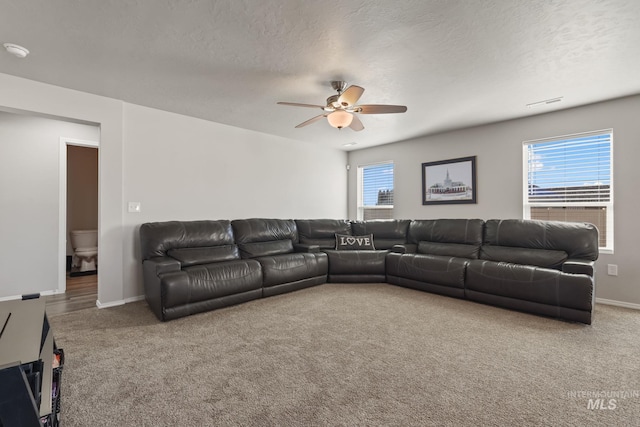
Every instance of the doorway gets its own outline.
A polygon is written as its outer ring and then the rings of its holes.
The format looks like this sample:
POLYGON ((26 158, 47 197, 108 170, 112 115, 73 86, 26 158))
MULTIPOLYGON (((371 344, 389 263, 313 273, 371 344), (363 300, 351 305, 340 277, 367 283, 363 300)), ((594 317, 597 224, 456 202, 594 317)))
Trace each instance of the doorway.
MULTIPOLYGON (((99 236, 98 209, 99 194, 98 183, 98 158, 99 142, 60 137, 60 170, 59 257, 58 293, 67 295, 61 302, 70 311, 83 308, 95 307, 97 299, 98 277, 98 250, 93 257, 84 247, 82 253, 71 243, 71 231, 75 236, 90 235, 95 230, 94 236, 99 236), (77 307, 69 307, 71 299, 76 303, 77 307)), ((100 244, 94 240, 91 246, 100 244)))

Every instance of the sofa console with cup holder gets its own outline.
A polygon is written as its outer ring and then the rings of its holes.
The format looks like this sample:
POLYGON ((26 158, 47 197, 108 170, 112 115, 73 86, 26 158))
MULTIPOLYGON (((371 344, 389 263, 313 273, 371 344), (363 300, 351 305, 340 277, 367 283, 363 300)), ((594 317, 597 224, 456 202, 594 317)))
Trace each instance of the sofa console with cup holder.
POLYGON ((141 224, 140 235, 145 293, 148 304, 159 319, 167 320, 325 283, 382 282, 586 324, 592 323, 595 296, 594 267, 598 254, 598 231, 592 224, 522 220, 439 219, 435 220, 380 220, 358 221, 327 219, 254 219, 202 221, 173 221, 141 224))

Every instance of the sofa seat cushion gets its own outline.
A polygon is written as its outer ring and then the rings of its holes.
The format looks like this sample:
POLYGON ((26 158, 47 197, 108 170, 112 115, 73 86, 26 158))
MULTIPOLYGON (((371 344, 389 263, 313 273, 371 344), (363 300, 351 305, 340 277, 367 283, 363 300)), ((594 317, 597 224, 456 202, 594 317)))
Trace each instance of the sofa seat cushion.
POLYGON ((261 288, 262 284, 261 265, 255 260, 237 260, 232 261, 192 266, 179 271, 165 273, 160 275, 161 293, 164 307, 168 308, 249 291, 261 288))
POLYGON ((349 275, 353 274, 376 275, 385 275, 385 259, 389 251, 385 250, 351 250, 347 251, 333 250, 325 250, 329 260, 329 273, 333 275, 349 275))
POLYGON ((266 287, 322 276, 326 276, 328 270, 327 255, 320 252, 318 253, 295 253, 270 256, 255 258, 262 265, 263 281, 263 286, 266 287))
POLYGON ((465 270, 469 260, 462 258, 422 254, 406 254, 392 253, 387 256, 386 265, 388 276, 394 276, 426 283, 434 284, 459 288, 464 288, 465 270))
POLYGON ((211 263, 215 262, 228 261, 240 258, 239 252, 236 245, 225 245, 221 246, 203 247, 170 249, 167 253, 170 257, 177 259, 181 263, 182 267, 186 267, 194 265, 211 263))
POLYGON ((418 243, 417 252, 421 254, 436 255, 450 257, 456 257, 472 259, 478 259, 480 250, 480 245, 475 245, 456 243, 444 243, 436 242, 422 241, 418 243))
POLYGON ((501 262, 497 262, 482 260, 471 260, 467 268, 466 288, 470 290, 494 295, 581 310, 591 311, 593 298, 593 282, 591 276, 580 274, 568 274, 552 269, 501 262))
POLYGON ((556 250, 533 249, 501 246, 485 245, 481 247, 480 255, 480 259, 488 260, 498 262, 503 262, 549 268, 561 270, 563 264, 568 258, 567 252, 556 250))

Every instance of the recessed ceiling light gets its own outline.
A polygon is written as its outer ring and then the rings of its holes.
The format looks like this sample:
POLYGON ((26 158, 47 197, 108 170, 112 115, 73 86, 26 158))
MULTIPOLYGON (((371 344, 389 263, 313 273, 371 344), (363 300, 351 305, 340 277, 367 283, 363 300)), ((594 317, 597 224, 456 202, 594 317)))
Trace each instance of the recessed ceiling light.
POLYGON ((348 143, 342 144, 342 146, 347 147, 357 145, 357 143, 355 142, 350 142, 348 143))
POLYGON ((21 46, 14 44, 10 43, 6 43, 3 45, 7 51, 8 52, 19 58, 24 58, 29 54, 29 50, 21 46))
POLYGON ((530 108, 533 107, 546 105, 555 103, 559 102, 563 100, 563 99, 562 95, 561 97, 553 98, 528 104, 525 106, 530 108))

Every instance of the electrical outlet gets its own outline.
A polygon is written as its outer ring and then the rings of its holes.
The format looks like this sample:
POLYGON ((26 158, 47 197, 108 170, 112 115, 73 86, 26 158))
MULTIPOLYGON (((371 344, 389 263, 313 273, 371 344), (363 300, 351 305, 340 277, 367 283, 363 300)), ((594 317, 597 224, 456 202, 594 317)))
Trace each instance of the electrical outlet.
POLYGON ((611 276, 617 276, 618 274, 618 265, 614 264, 608 264, 607 267, 607 274, 611 276))
POLYGON ((139 202, 128 202, 128 212, 131 213, 140 213, 141 211, 141 203, 139 202))

